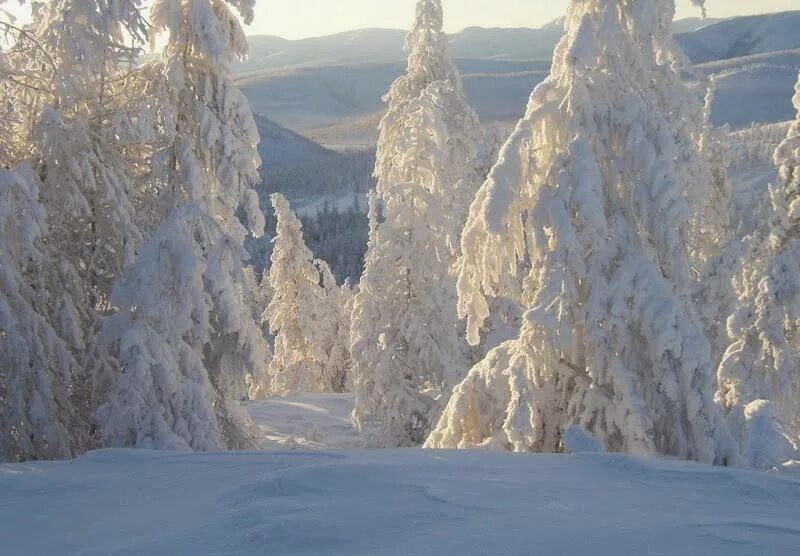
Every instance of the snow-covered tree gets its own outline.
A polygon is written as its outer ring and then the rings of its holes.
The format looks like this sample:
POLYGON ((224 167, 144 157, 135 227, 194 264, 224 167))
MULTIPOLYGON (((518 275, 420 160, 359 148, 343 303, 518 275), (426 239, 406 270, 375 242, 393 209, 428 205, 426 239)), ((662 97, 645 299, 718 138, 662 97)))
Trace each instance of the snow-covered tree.
POLYGON ((281 194, 273 194, 272 201, 275 211, 277 228, 269 273, 269 282, 273 295, 265 315, 275 336, 274 355, 269 367, 273 392, 281 394, 304 392, 325 392, 334 390, 327 374, 327 356, 325 352, 323 338, 326 333, 326 321, 332 317, 326 288, 331 284, 323 284, 323 279, 333 280, 330 270, 325 263, 315 261, 311 252, 304 243, 301 223, 291 209, 287 200, 281 194))
POLYGON ((525 116, 500 153, 499 160, 473 203, 462 241, 463 262, 459 283, 460 310, 467 318, 470 343, 477 343, 481 325, 488 315, 487 295, 519 294, 527 309, 519 337, 491 351, 456 389, 427 446, 441 448, 488 446, 524 451, 561 451, 564 431, 577 424, 596 437, 606 450, 646 454, 659 453, 706 462, 731 463, 738 455, 713 398, 713 376, 709 346, 691 309, 692 282, 686 236, 691 212, 687 202, 689 186, 676 166, 695 137, 683 135, 669 110, 676 105, 664 95, 677 83, 668 30, 675 10, 672 0, 574 0, 566 12, 566 35, 556 49, 550 77, 533 91, 525 116), (531 268, 520 285, 517 276, 522 263, 531 268))
POLYGON ((156 449, 220 450, 229 447, 215 409, 217 394, 203 355, 216 332, 210 314, 213 309, 206 286, 210 269, 203 252, 203 245, 213 239, 196 240, 194 235, 220 234, 219 228, 210 219, 200 202, 178 208, 144 246, 136 264, 129 268, 115 289, 111 300, 120 311, 107 322, 106 331, 110 339, 117 341, 122 372, 114 383, 108 402, 98 409, 98 421, 104 445, 156 449))
POLYGON ((140 14, 139 0, 120 0, 109 6, 107 2, 95 0, 55 0, 49 3, 33 3, 34 21, 30 31, 47 57, 49 64, 30 59, 27 63, 38 64, 47 81, 47 95, 33 95, 27 108, 34 124, 29 131, 34 143, 36 168, 43 182, 42 199, 47 209, 50 228, 60 230, 49 241, 77 270, 86 288, 91 310, 102 306, 124 264, 130 262, 143 236, 136 223, 134 169, 125 154, 126 140, 132 140, 133 127, 125 113, 123 65, 138 56, 138 49, 125 46, 126 41, 139 45, 144 38, 145 23, 140 14))
POLYGON ((260 280, 253 266, 246 266, 243 271, 246 296, 245 303, 250 310, 252 319, 259 327, 265 341, 264 345, 265 359, 263 366, 252 370, 247 379, 249 399, 254 400, 263 399, 271 394, 271 382, 268 370, 273 356, 270 341, 269 325, 264 316, 272 296, 267 274, 262 275, 260 280))
POLYGON ((697 284, 695 295, 696 305, 712 349, 712 364, 718 365, 729 343, 725 323, 734 308, 736 298, 733 282, 745 248, 744 233, 736 223, 732 184, 728 174, 730 163, 730 154, 728 150, 728 128, 714 128, 710 118, 716 90, 715 78, 710 78, 707 91, 704 113, 705 124, 699 137, 698 152, 706 167, 695 179, 708 184, 706 197, 697 203, 693 214, 690 232, 695 250, 694 262, 696 266, 697 284))
POLYGON ((74 428, 74 413, 69 395, 70 381, 76 373, 77 363, 63 341, 48 321, 41 276, 48 262, 42 243, 46 228, 46 214, 38 198, 39 183, 33 172, 23 166, 12 171, 0 170, 0 461, 13 461, 70 457, 79 446, 78 430, 74 428))
POLYGON ((366 266, 354 304, 351 338, 357 400, 353 418, 358 427, 375 420, 382 428, 386 445, 420 444, 441 409, 441 396, 445 396, 454 382, 463 363, 460 343, 456 333, 455 298, 449 272, 451 255, 441 217, 442 211, 441 198, 429 184, 438 180, 436 161, 447 138, 432 99, 436 84, 431 89, 409 104, 402 135, 395 135, 392 140, 402 157, 403 164, 392 167, 388 175, 379 175, 380 192, 370 205, 380 207, 381 222, 375 223, 366 258, 366 266))
POLYGON ((478 146, 483 139, 483 131, 474 110, 467 103, 460 75, 448 52, 448 37, 443 31, 443 12, 440 0, 418 0, 415 22, 406 39, 406 47, 409 52, 406 73, 394 82, 384 99, 388 103, 387 112, 380 123, 375 175, 378 179, 377 191, 380 198, 392 184, 386 178, 397 171, 395 167, 402 164, 404 154, 401 149, 403 132, 409 112, 409 105, 427 91, 440 117, 441 132, 448 134, 448 141, 440 144, 436 162, 439 181, 426 185, 442 196, 442 214, 438 216, 447 234, 448 244, 456 255, 460 244, 460 234, 480 182, 476 165, 480 166, 478 146))
POLYGON ((451 272, 466 211, 476 188, 476 145, 481 132, 474 112, 466 105, 459 75, 447 51, 447 36, 442 32, 443 16, 440 0, 420 0, 417 5, 415 23, 406 41, 409 52, 407 73, 394 82, 385 98, 388 103, 387 113, 381 122, 375 174, 378 181, 375 197, 370 199, 370 237, 364 273, 354 303, 351 335, 356 405, 352 419, 359 428, 375 422, 382 431, 381 443, 396 446, 422 443, 465 364, 456 326, 455 287, 451 272))
POLYGON ((232 5, 247 24, 252 20, 254 0, 156 0, 152 6, 153 37, 165 30, 169 37, 161 56, 140 70, 161 135, 154 153, 152 178, 172 213, 119 285, 120 319, 133 319, 128 327, 110 326, 110 337, 118 347, 122 368, 109 401, 99 412, 102 421, 115 424, 105 427, 104 438, 111 445, 147 445, 153 447, 174 447, 177 437, 193 449, 252 447, 246 416, 237 403, 246 394, 246 376, 265 363, 267 357, 263 336, 245 304, 244 241, 248 231, 236 215, 242 208, 254 236, 263 233, 264 221, 253 186, 258 178, 258 131, 247 101, 231 79, 228 65, 246 54, 247 42, 237 18, 227 6, 232 5), (165 413, 162 403, 140 403, 149 419, 142 419, 127 410, 137 394, 126 385, 139 380, 149 385, 159 373, 180 384, 182 376, 193 376, 186 399, 192 401, 179 422, 168 422, 171 434, 150 434, 148 425, 165 413), (165 295, 164 290, 173 287, 162 269, 169 269, 187 290, 180 295, 165 295), (149 355, 155 352, 165 357, 167 348, 176 364, 163 371, 161 359, 149 355), (142 287, 147 273, 153 273, 157 282, 150 287, 142 287), (205 425, 187 429, 183 422, 197 422, 205 425), (141 309, 159 303, 156 314, 141 309), (184 315, 184 320, 166 318, 169 314, 184 315), (192 330, 187 330, 186 319, 192 322, 192 330), (188 308, 180 306, 193 299, 188 308))
POLYGON ((354 299, 354 293, 349 281, 339 286, 327 262, 317 259, 315 264, 320 276, 320 284, 323 290, 326 311, 320 324, 323 328, 321 337, 322 351, 325 356, 324 374, 325 384, 329 392, 340 393, 352 391, 352 361, 350 353, 350 339, 351 317, 354 299))
POLYGON ((793 98, 799 116, 789 130, 786 138, 775 152, 775 162, 779 169, 779 183, 771 188, 772 211, 770 219, 771 235, 761 250, 768 254, 761 260, 753 260, 752 287, 746 290, 737 309, 728 322, 729 334, 733 340, 719 368, 718 402, 727 410, 734 431, 742 436, 741 426, 746 405, 760 399, 771 401, 774 416, 795 443, 800 439, 800 78, 793 98))
POLYGON ((49 263, 42 266, 41 287, 45 296, 41 312, 78 361, 76 375, 65 378, 74 415, 71 429, 82 433, 75 450, 89 449, 91 424, 102 382, 117 365, 94 341, 100 327, 99 318, 110 309, 107 302, 111 287, 125 263, 130 261, 143 236, 136 220, 137 187, 129 147, 144 152, 134 124, 125 88, 126 64, 135 58, 146 31, 138 0, 120 0, 112 4, 96 0, 55 0, 51 2, 31 2, 32 22, 23 28, 3 23, 8 49, 1 65, 4 132, 14 139, 4 142, 3 154, 6 168, 24 162, 34 169, 41 184, 39 199, 46 210, 49 233, 43 248, 49 263))
POLYGON ((763 470, 769 470, 774 469, 787 462, 797 460, 800 454, 797 438, 792 439, 787 436, 784 426, 780 419, 776 417, 774 404, 766 400, 755 400, 744 406, 741 418, 740 428, 733 428, 742 434, 742 459, 745 466, 752 469, 763 470))

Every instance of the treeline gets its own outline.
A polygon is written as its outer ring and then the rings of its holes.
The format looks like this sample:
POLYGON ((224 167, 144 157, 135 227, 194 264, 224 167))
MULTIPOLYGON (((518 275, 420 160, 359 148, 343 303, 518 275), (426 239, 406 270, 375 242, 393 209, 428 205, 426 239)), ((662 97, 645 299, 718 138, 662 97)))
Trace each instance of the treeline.
POLYGON ((357 284, 364 270, 364 259, 367 247, 368 233, 368 222, 365 207, 367 194, 355 194, 350 205, 343 210, 327 201, 323 205, 314 215, 301 216, 304 240, 316 257, 326 261, 330 265, 337 280, 341 284, 348 280, 353 284, 357 284))

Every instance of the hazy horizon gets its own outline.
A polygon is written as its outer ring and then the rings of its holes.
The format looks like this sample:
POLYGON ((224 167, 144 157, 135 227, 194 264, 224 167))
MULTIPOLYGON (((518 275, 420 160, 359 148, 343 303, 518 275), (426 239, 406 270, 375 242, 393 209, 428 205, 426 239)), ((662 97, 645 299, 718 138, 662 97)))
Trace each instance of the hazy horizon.
MULTIPOLYGON (((417 0, 393 0, 389 2, 377 2, 373 0, 294 0, 290 3, 277 0, 260 0, 256 2, 254 22, 244 30, 248 36, 269 35, 295 40, 331 35, 368 28, 405 30, 411 25, 417 0)), ((445 11, 445 29, 449 34, 457 33, 469 27, 502 28, 539 28, 563 15, 570 0, 442 0, 445 11)), ((709 18, 720 18, 799 10, 798 0, 706 0, 709 18)), ((676 20, 700 16, 700 10, 688 0, 677 0, 676 20)), ((26 7, 10 2, 3 4, 0 14, 6 10, 23 21, 28 20, 26 7)), ((150 0, 143 0, 146 6, 150 0)))
MULTIPOLYGON (((372 0, 340 0, 334 3, 327 0, 295 0, 291 3, 261 1, 256 3, 254 23, 244 29, 249 36, 270 35, 293 40, 331 35, 368 28, 406 30, 411 25, 417 0, 392 0, 391 4, 372 0)), ((539 28, 565 14, 569 0, 447 0, 442 0, 445 11, 445 30, 449 33, 457 33, 468 27, 507 28, 539 28)), ((706 0, 708 18, 721 18, 796 10, 800 9, 796 0, 706 0)), ((700 16, 700 10, 688 0, 677 0, 676 20, 700 16)))

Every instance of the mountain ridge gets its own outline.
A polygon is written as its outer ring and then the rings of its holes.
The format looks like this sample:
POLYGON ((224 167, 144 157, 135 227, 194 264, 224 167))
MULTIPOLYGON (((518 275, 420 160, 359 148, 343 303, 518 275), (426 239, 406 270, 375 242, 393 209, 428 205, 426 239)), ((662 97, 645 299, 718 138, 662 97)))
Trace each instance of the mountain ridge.
MULTIPOLYGON (((251 102, 254 111, 290 129, 337 148, 373 146, 377 134, 373 125, 383 108, 381 98, 405 68, 404 31, 370 28, 324 37, 292 41, 268 36, 251 37, 253 56, 250 62, 237 67, 237 81, 251 102)), ((800 10, 717 20, 688 19, 675 22, 675 30, 691 30, 677 34, 675 39, 696 65, 697 76, 719 75, 719 89, 712 114, 714 123, 739 128, 755 123, 774 123, 794 116, 790 98, 800 63, 800 10)), ((485 124, 507 123, 520 119, 531 91, 548 73, 553 48, 562 35, 562 23, 557 20, 539 29, 509 29, 472 27, 451 36, 450 51, 461 72, 468 100, 485 124)), ((701 95, 706 85, 694 82, 701 95)))
MULTIPOLYGON (((237 73, 251 73, 289 67, 342 65, 382 62, 400 62, 405 60, 404 39, 407 31, 391 28, 369 27, 322 36, 300 39, 288 39, 273 35, 252 35, 248 37, 251 45, 251 57, 235 69, 237 73)), ((678 41, 695 64, 723 58, 779 49, 800 48, 800 43, 794 30, 800 26, 800 10, 722 19, 689 18, 676 21, 673 26, 678 41), (747 37, 755 38, 754 51, 749 51, 747 37), (777 30, 780 36, 774 45, 774 33, 770 30, 777 30)), ((472 26, 450 36, 451 53, 454 58, 467 59, 516 61, 550 60, 555 45, 563 34, 563 20, 557 19, 539 28, 505 28, 472 26)))

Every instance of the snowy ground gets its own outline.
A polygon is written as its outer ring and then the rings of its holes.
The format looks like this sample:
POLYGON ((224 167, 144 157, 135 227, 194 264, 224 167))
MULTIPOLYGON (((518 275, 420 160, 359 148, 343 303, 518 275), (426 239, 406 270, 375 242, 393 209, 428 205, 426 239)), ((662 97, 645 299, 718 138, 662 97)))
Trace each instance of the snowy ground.
POLYGON ((98 451, 72 462, 0 465, 0 553, 17 556, 228 555, 242 556, 250 554, 352 556, 455 554, 460 555, 703 555, 783 555, 795 553, 800 543, 800 481, 787 476, 712 468, 688 463, 596 454, 564 456, 410 450, 359 450, 363 440, 351 429, 348 419, 353 403, 352 395, 305 395, 250 403, 248 409, 264 435, 266 448, 283 451, 252 454, 184 454, 138 451, 98 451))
POLYGON ((523 456, 502 453, 409 451, 283 452, 252 454, 184 454, 123 451, 98 451, 73 462, 0 465, 0 553, 17 556, 228 555, 470 555, 726 555, 795 555, 800 544, 800 482, 768 474, 719 469, 679 462, 639 460, 621 455, 523 456))
POLYGON ((349 417, 354 407, 354 394, 301 394, 284 398, 275 398, 262 401, 248 402, 246 408, 262 434, 265 448, 270 449, 346 449, 363 447, 364 442, 352 427, 349 417))

